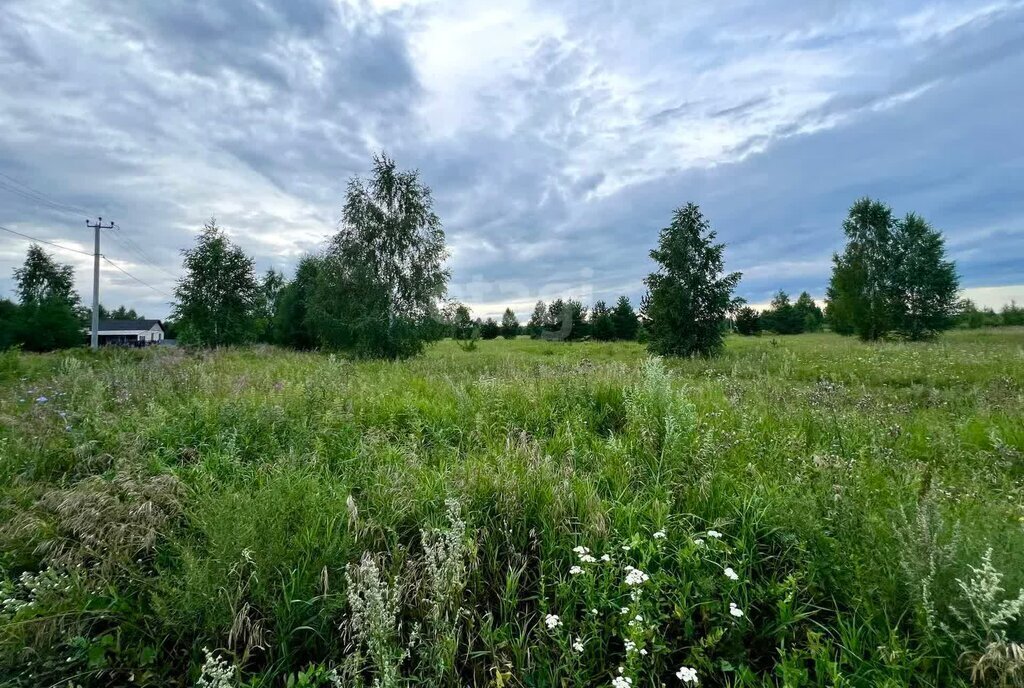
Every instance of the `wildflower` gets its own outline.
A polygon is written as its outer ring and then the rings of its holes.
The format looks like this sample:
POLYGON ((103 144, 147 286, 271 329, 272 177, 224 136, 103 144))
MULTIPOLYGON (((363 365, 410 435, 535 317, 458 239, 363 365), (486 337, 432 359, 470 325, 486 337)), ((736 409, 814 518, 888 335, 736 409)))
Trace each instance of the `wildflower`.
POLYGON ((684 683, 690 683, 697 684, 698 682, 697 672, 695 668, 683 666, 676 672, 676 676, 684 683))
POLYGON ((667 537, 665 532, 660 530, 653 534, 653 538, 656 539, 664 539, 667 537))
POLYGON ((724 571, 724 575, 731 580, 735 581, 739 579, 739 577, 734 570, 730 567, 726 567, 724 571))
POLYGON ((47 396, 41 395, 35 401, 40 404, 46 403, 48 400, 47 396))
POLYGON ((584 649, 584 644, 581 638, 576 637, 572 645, 573 650, 578 653, 582 653, 584 649))
POLYGON ((574 565, 569 569, 569 573, 572 575, 577 575, 582 573, 583 569, 579 566, 578 565, 574 565))
POLYGON ((698 546, 702 546, 706 543, 705 542, 702 538, 696 538, 692 541, 698 546))
POLYGON ((612 688, 630 688, 633 682, 631 678, 623 676, 616 676, 612 681, 612 688))
POLYGON ((558 615, 548 614, 545 618, 545 623, 549 629, 554 629, 562 625, 562 623, 558 615))
POLYGON ((627 607, 623 607, 621 608, 620 609, 620 614, 624 615, 629 613, 629 609, 627 607))
POLYGON ((631 550, 631 547, 628 545, 623 545, 621 549, 626 552, 627 552, 631 550))
POLYGON ((591 614, 596 616, 598 614, 598 610, 595 608, 593 609, 591 609, 590 612, 591 614))
POLYGON ((739 609, 735 603, 730 602, 729 608, 729 613, 733 616, 737 618, 742 618, 744 615, 743 611, 739 609))
POLYGON ((708 536, 714 538, 719 539, 723 537, 722 533, 716 530, 708 530, 707 533, 708 536))
POLYGON ((584 563, 593 563, 597 561, 592 555, 588 554, 583 554, 579 556, 580 561, 584 563))
POLYGON ((625 569, 627 573, 625 580, 625 583, 630 586, 638 586, 648 581, 649 579, 649 575, 642 571, 631 566, 627 566, 625 569))
POLYGON ((581 556, 590 553, 589 547, 581 546, 577 546, 572 549, 576 554, 581 556))
POLYGON ((627 654, 632 653, 636 651, 636 644, 633 640, 627 639, 624 642, 625 650, 627 654))
MULTIPOLYGON (((602 555, 601 557, 601 561, 604 562, 609 562, 611 559, 610 555, 606 553, 606 554, 602 555)), ((1024 518, 1021 519, 1024 520, 1024 518)))
POLYGON ((641 648, 639 652, 640 656, 644 656, 648 655, 648 651, 644 648, 641 648))

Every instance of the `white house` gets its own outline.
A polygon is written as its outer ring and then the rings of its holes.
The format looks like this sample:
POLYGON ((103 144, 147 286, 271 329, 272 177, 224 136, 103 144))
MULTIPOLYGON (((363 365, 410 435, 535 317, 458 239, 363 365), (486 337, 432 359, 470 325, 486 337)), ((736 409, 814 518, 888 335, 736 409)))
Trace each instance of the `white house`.
MULTIPOLYGON (((159 343, 166 337, 161 320, 99 320, 98 339, 100 345, 145 346, 159 343)), ((91 338, 92 331, 89 327, 86 334, 91 338)))

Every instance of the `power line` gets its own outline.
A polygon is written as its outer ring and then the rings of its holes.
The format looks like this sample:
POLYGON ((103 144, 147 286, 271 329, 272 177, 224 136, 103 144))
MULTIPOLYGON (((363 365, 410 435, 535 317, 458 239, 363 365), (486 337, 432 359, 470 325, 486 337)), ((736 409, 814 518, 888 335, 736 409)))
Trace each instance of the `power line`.
POLYGON ((9 182, 0 180, 0 189, 16 194, 30 201, 47 206, 53 209, 60 210, 65 212, 82 213, 84 214, 88 212, 79 207, 53 200, 44 194, 28 186, 1 172, 0 176, 10 180, 9 182))
POLYGON ((2 226, 0 226, 0 230, 37 242, 45 244, 68 251, 92 257, 93 254, 82 250, 76 249, 28 235, 2 226))
MULTIPOLYGON (((2 230, 29 240, 45 244, 68 251, 92 257, 94 254, 45 240, 15 231, 0 225, 0 230, 2 230)), ((101 253, 100 258, 119 271, 140 284, 168 298, 173 298, 168 294, 158 289, 138 278, 125 270, 101 253)))
POLYGON ((118 232, 109 235, 126 250, 133 254, 149 266, 162 272, 171 278, 177 280, 179 276, 172 273, 159 265, 157 261, 153 259, 127 235, 120 234, 121 227, 115 223, 115 228, 118 232))
POLYGON ((101 258, 110 265, 133 280, 161 295, 170 298, 174 298, 168 294, 147 283, 123 269, 105 256, 101 254, 101 258))

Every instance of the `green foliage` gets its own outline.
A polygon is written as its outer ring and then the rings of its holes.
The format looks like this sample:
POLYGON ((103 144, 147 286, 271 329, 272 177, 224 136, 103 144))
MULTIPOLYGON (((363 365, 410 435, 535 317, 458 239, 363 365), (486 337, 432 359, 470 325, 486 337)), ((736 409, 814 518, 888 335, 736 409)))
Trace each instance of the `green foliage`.
POLYGON ((258 341, 271 343, 277 341, 275 321, 277 317, 277 312, 282 300, 287 283, 283 274, 273 269, 269 269, 260 280, 256 294, 255 319, 256 337, 258 341))
POLYGON ((0 349, 18 345, 26 351, 42 352, 78 346, 84 342, 78 310, 79 298, 73 287, 73 266, 59 264, 37 244, 31 244, 23 266, 14 270, 15 287, 20 303, 16 306, 7 301, 0 308, 0 349))
POLYGON ((210 220, 200 233, 193 248, 182 250, 184 274, 176 287, 172 316, 178 323, 178 338, 183 344, 210 347, 237 345, 252 341, 257 333, 256 311, 259 298, 259 288, 254 271, 254 263, 240 248, 234 245, 214 220, 210 220))
POLYGON ((488 317, 480 326, 480 335, 482 339, 487 340, 496 339, 501 333, 501 327, 494 318, 488 317))
POLYGON ((740 278, 740 273, 723 274, 723 260, 724 244, 714 244, 716 235, 696 204, 689 203, 675 211, 671 225, 661 230, 658 247, 649 254, 659 265, 659 271, 648 276, 645 281, 649 290, 641 310, 648 323, 648 348, 652 353, 675 356, 714 355, 722 349, 725 318, 733 305, 732 293, 740 278))
POLYGON ((528 334, 533 338, 539 338, 544 330, 546 324, 547 312, 547 307, 543 300, 537 302, 527 326, 528 334))
POLYGON ((897 224, 894 238, 895 248, 892 306, 893 330, 902 337, 912 340, 929 339, 952 326, 957 304, 959 282, 953 261, 946 260, 944 240, 941 233, 931 228, 923 218, 911 213, 897 224))
POLYGON ((506 308, 502 317, 501 330, 501 336, 507 339, 513 339, 518 336, 520 327, 519 322, 511 308, 506 308))
POLYGON ((19 310, 17 305, 8 299, 0 299, 0 352, 16 345, 19 342, 16 336, 18 315, 19 310))
POLYGON ((911 340, 929 339, 952 326, 956 315, 959 284, 954 264, 947 260, 942 235, 913 213, 900 220, 895 219, 890 208, 882 203, 864 197, 853 205, 843 227, 848 242, 843 253, 835 255, 833 273, 828 290, 827 316, 833 330, 841 334, 856 333, 863 340, 876 340, 892 333, 911 340))
POLYGON ((824 314, 809 294, 804 290, 799 296, 793 306, 802 319, 803 326, 801 331, 806 332, 817 332, 823 330, 824 320, 824 314))
POLYGON ((295 271, 295 279, 285 284, 278 295, 273 324, 274 340, 278 344, 304 350, 316 348, 317 343, 313 324, 309 319, 309 304, 313 297, 323 260, 321 256, 307 255, 302 257, 295 271))
POLYGON ((632 306, 628 297, 622 294, 617 301, 611 316, 612 317, 615 339, 627 341, 631 341, 637 339, 639 329, 640 325, 638 317, 632 306))
POLYGON ((74 289, 74 271, 72 266, 59 264, 38 245, 32 244, 28 250, 24 266, 14 269, 15 291, 22 306, 29 306, 49 302, 61 302, 77 307, 80 299, 74 289))
POLYGON ((461 685, 608 685, 620 672, 637 686, 680 685, 680 667, 693 668, 701 685, 914 686, 1014 685, 1024 628, 1020 615, 1024 570, 1020 469, 1024 448, 1024 372, 1018 364, 1023 332, 1010 329, 949 332, 936 346, 883 342, 871 347, 826 332, 776 339, 728 336, 719 358, 656 359, 635 343, 480 340, 471 354, 444 340, 419 358, 397 363, 261 347, 224 349, 195 356, 174 349, 33 355, 10 352, 0 357, 0 684, 13 687, 138 685, 278 686, 461 685))
POLYGON ((349 182, 340 230, 333 239, 323 258, 313 295, 308 305, 307 321, 322 348, 344 350, 357 357, 397 359, 419 354, 431 336, 429 321, 446 290, 448 273, 442 265, 447 255, 441 221, 433 211, 431 194, 415 171, 400 171, 393 160, 384 155, 374 156, 374 168, 370 179, 354 178, 349 182))
POLYGON ((780 290, 773 299, 770 308, 761 313, 761 328, 781 335, 798 334, 805 331, 806 321, 806 310, 796 308, 790 301, 787 293, 780 290))
POLYGON ((853 205, 842 227, 848 240, 843 254, 835 254, 833 273, 829 287, 829 302, 834 304, 831 317, 834 331, 842 333, 855 331, 862 340, 878 340, 891 329, 892 319, 890 295, 894 261, 893 248, 894 217, 890 208, 883 203, 863 197, 853 205))
POLYGON ((609 309, 604 301, 597 301, 592 307, 590 311, 590 334, 593 339, 600 341, 609 341, 614 339, 616 334, 615 329, 615 323, 612 316, 612 311, 609 309))
POLYGON ((740 334, 745 336, 758 335, 761 331, 761 322, 760 315, 752 308, 748 306, 744 306, 737 311, 735 318, 736 331, 740 334))

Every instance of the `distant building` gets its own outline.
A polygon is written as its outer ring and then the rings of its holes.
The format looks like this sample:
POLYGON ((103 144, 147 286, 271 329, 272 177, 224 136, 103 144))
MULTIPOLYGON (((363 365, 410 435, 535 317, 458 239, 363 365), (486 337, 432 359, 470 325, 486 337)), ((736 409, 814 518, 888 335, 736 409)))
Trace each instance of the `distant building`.
MULTIPOLYGON (((161 343, 166 338, 161 320, 99 320, 98 339, 99 345, 104 346, 108 345, 138 347, 147 346, 161 343)), ((86 331, 87 337, 91 338, 92 331, 90 327, 86 331)))

